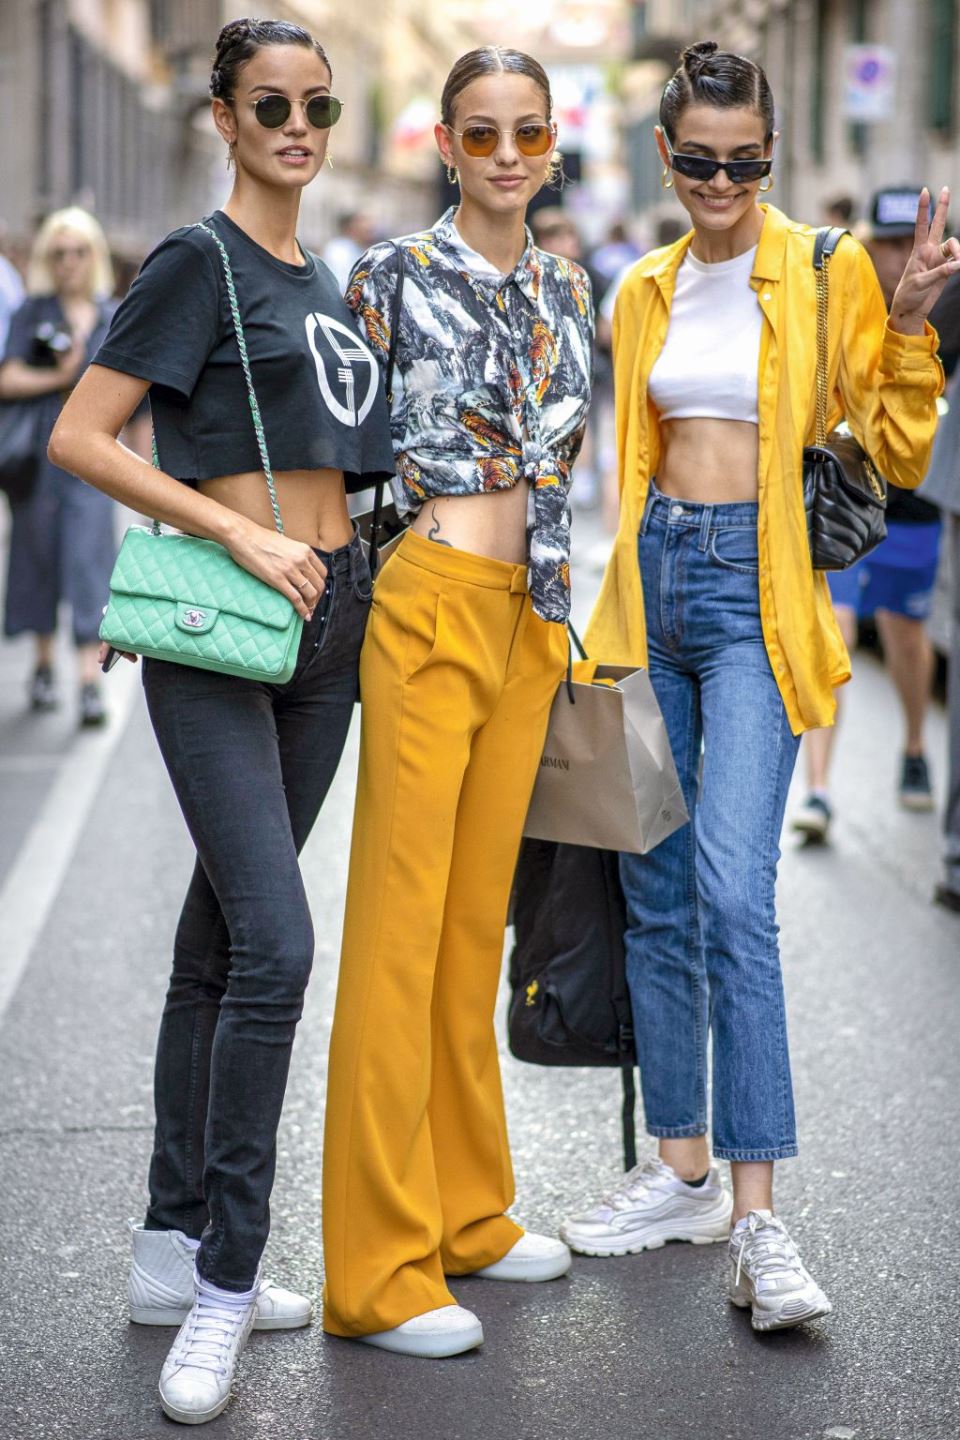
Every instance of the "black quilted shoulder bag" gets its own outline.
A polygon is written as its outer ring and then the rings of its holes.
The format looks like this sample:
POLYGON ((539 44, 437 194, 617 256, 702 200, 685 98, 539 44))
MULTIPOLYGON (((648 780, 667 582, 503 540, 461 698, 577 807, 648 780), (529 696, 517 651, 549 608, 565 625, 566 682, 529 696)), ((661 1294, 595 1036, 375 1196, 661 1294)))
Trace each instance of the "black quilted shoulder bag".
POLYGON ((830 260, 846 230, 838 227, 825 227, 817 231, 813 257, 816 280, 817 328, 816 396, 816 431, 814 444, 803 450, 803 490, 810 549, 814 569, 843 570, 874 549, 886 537, 887 484, 861 446, 851 434, 834 430, 826 434, 828 403, 828 305, 830 260))

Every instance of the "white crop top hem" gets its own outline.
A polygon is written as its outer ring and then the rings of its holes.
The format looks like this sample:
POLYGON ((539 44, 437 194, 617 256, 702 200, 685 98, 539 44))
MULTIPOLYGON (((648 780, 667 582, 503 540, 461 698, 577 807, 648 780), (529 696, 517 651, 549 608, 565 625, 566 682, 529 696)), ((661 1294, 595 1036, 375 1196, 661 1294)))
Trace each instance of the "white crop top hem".
POLYGON ((763 314, 750 283, 757 247, 731 260, 709 264, 696 259, 688 250, 678 270, 665 344, 650 373, 648 393, 662 421, 691 418, 716 418, 757 424, 759 351, 763 314))

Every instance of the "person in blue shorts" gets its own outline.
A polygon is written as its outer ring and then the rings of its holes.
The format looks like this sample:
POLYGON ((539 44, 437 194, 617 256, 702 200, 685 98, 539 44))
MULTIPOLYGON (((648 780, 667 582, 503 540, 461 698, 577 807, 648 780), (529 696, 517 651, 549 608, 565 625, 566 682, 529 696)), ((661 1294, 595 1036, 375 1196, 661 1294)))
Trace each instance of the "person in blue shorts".
MULTIPOLYGON (((904 743, 899 772, 899 800, 906 809, 929 812, 934 804, 928 763, 924 751, 924 727, 935 667, 935 654, 925 626, 931 609, 939 552, 941 524, 939 509, 917 493, 889 486, 886 541, 846 571, 829 573, 828 580, 837 620, 850 653, 856 647, 858 621, 873 616, 882 645, 885 662, 897 690, 904 716, 904 743)), ((859 234, 873 261, 888 307, 912 246, 920 187, 903 186, 879 191, 873 196, 869 220, 859 234)), ((811 731, 804 742, 809 793, 792 820, 792 828, 814 841, 825 841, 833 814, 829 792, 829 768, 837 731, 837 727, 811 731)))

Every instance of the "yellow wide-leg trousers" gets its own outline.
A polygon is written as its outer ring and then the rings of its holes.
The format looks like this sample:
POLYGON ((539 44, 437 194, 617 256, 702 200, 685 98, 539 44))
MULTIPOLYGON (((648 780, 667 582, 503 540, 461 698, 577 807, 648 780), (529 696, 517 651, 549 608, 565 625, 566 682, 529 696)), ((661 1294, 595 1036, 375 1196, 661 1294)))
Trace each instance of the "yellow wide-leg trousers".
POLYGON ((456 1303, 443 1277, 471 1272, 502 1258, 523 1232, 505 1214, 514 1192, 493 1019, 512 876, 553 698, 566 662, 566 628, 537 618, 526 591, 525 568, 437 545, 409 531, 378 579, 361 660, 362 741, 339 984, 331 1044, 326 1116, 323 1191, 325 1267, 324 1326, 332 1334, 352 1336, 390 1329, 425 1311, 456 1303))

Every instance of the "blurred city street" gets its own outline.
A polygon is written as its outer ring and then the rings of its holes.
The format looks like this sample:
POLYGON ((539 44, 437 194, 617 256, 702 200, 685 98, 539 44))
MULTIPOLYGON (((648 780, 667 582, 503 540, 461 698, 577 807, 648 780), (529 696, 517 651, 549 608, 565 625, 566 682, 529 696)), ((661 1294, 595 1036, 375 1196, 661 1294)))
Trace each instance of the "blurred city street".
MULTIPOLYGON (((833 1317, 797 1331, 760 1338, 724 1297, 725 1248, 678 1246, 616 1261, 577 1259, 570 1279, 543 1286, 455 1282, 457 1297, 481 1313, 487 1338, 482 1351, 437 1365, 393 1356, 309 1331, 255 1335, 244 1354, 239 1398, 210 1431, 234 1440, 515 1440, 642 1435, 713 1440, 952 1440, 960 1430, 960 1397, 955 1377, 958 1258, 955 1187, 960 1079, 959 922, 929 902, 939 842, 936 816, 904 814, 894 803, 898 719, 888 681, 869 657, 859 665, 838 755, 834 844, 804 851, 787 835, 781 874, 781 925, 800 1125, 800 1157, 779 1167, 778 1204, 836 1305, 833 1317)), ((140 1440, 172 1433, 156 1402, 155 1383, 171 1332, 130 1326, 125 1314, 129 1238, 122 1219, 141 1214, 151 1137, 151 1065, 174 924, 191 850, 145 717, 134 667, 121 666, 109 679, 115 722, 102 736, 75 738, 69 715, 26 724, 15 646, 1 654, 0 763, 4 800, 0 830, 0 985, 24 962, 0 1029, 0 1173, 3 1177, 4 1327, 0 1336, 1 1440, 140 1440)), ((355 732, 303 861, 319 944, 283 1118, 267 1272, 318 1297, 323 1279, 319 1197, 324 1086, 356 762, 355 732)), ((549 1233, 567 1211, 617 1178, 619 1085, 615 1072, 540 1070, 503 1056, 518 1187, 517 1216, 549 1233)), ((594 555, 602 539, 592 515, 577 515, 578 553, 594 555)), ((579 563, 575 583, 581 616, 597 587, 596 569, 579 563)), ((939 779, 944 740, 942 711, 933 715, 929 750, 939 779)))
MULTIPOLYGON (((763 1336, 727 1300, 727 1246, 675 1245, 615 1260, 576 1258, 569 1277, 539 1286, 454 1279, 453 1293, 484 1322, 483 1348, 434 1364, 324 1335, 318 1318, 324 1271, 320 1208, 324 1104, 359 748, 358 710, 331 794, 302 856, 317 949, 283 1111, 265 1274, 312 1297, 318 1314, 309 1329, 253 1334, 242 1356, 236 1397, 208 1431, 219 1440, 960 1440, 957 1350, 960 1230, 955 1192, 960 1143, 960 914, 932 902, 943 868, 949 729, 942 682, 950 649, 950 579, 942 545, 932 614, 917 616, 938 675, 924 733, 936 808, 919 814, 900 804, 904 711, 876 649, 857 654, 832 764, 830 843, 804 845, 789 823, 808 791, 801 750, 783 833, 777 902, 801 1154, 777 1165, 776 1206, 834 1308, 829 1318, 763 1336)), ((46 665, 25 623, 0 635, 0 1440, 148 1440, 177 1433, 160 1409, 156 1381, 175 1332, 128 1322, 129 1217, 142 1220, 153 1134, 153 1058, 179 909, 195 856, 142 701, 140 667, 123 662, 100 681, 108 723, 78 726, 79 674, 64 603, 53 657, 62 703, 29 708, 46 665)), ((613 298, 630 264, 688 227, 652 137, 663 87, 683 46, 708 38, 763 63, 777 102, 772 203, 800 222, 848 226, 875 258, 889 244, 876 194, 916 203, 921 186, 960 188, 960 0, 495 0, 372 0, 358 8, 323 0, 276 0, 264 13, 308 27, 327 49, 343 118, 315 184, 304 192, 297 234, 341 282, 373 241, 421 229, 459 201, 433 138, 444 80, 458 55, 491 42, 529 50, 546 68, 567 183, 539 191, 527 212, 540 247, 584 264, 601 307, 589 438, 574 473, 573 617, 582 633, 598 591, 618 509, 610 342, 613 298)), ((114 305, 163 236, 225 204, 233 181, 210 116, 209 71, 218 30, 245 8, 225 0, 0 0, 0 367, 10 319, 38 290, 32 257, 45 216, 79 206, 103 228, 114 305)), ((552 1236, 565 1216, 611 1191, 622 1170, 618 1071, 536 1067, 508 1054, 504 973, 497 1022, 521 1224, 552 1236)), ((937 320, 947 370, 960 363, 960 275, 948 284, 937 320)), ((11 488, 0 496, 0 591, 8 620, 11 488)), ((147 406, 123 433, 132 448, 150 457, 147 406)), ((59 365, 51 340, 25 368, 59 365)), ((638 1100, 638 1145, 653 1154, 638 1100)), ((115 507, 116 539, 132 516, 115 507)))

